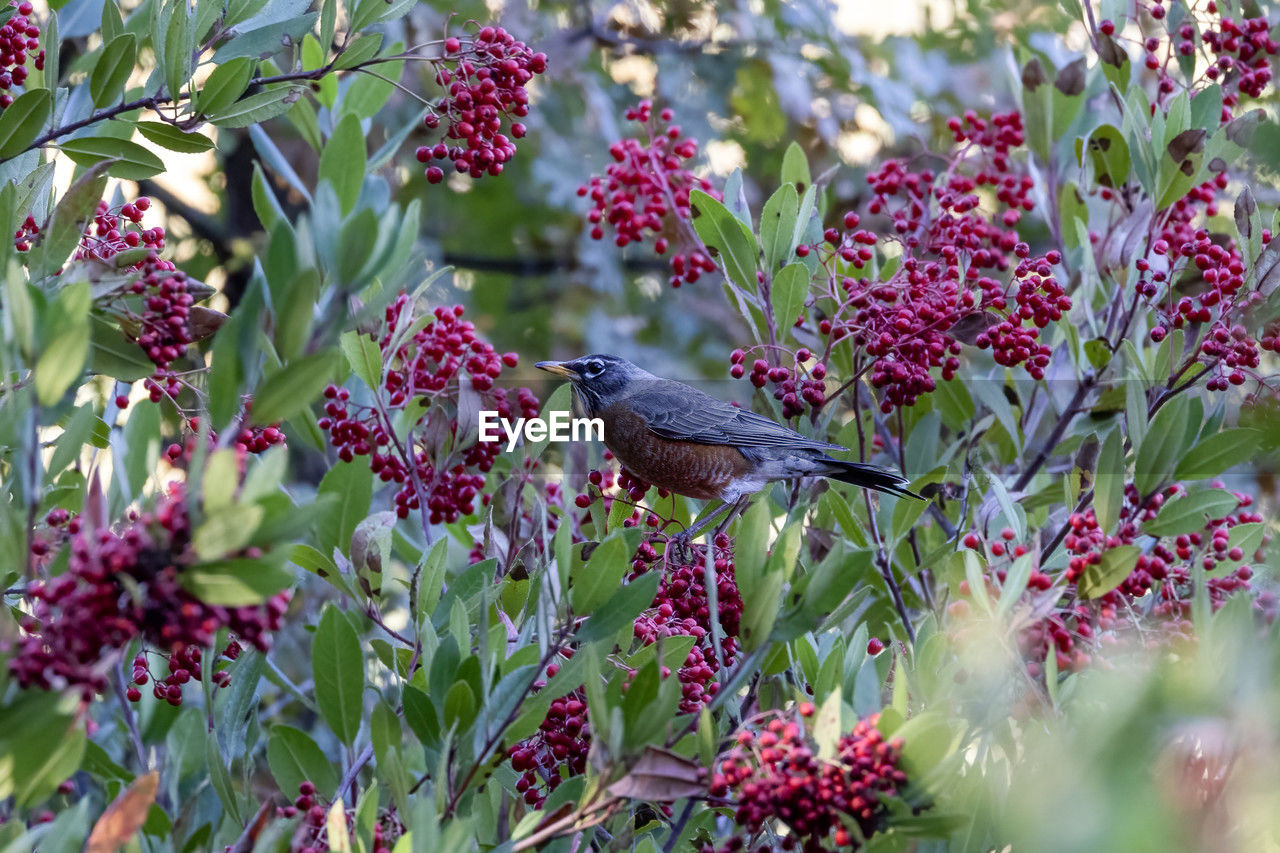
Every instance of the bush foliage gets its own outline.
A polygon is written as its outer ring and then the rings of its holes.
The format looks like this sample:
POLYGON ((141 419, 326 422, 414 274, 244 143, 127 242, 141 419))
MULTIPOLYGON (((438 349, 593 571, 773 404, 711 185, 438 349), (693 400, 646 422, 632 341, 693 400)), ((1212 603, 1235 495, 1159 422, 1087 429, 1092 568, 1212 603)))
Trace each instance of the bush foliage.
POLYGON ((0 851, 871 850, 1268 849, 1280 837, 1275 481, 1280 447, 1280 305, 1274 7, 1231 0, 959 5, 905 36, 863 33, 823 0, 728 9, 719 4, 441 4, 394 0, 13 0, 0 13, 0 233, 0 461, 0 851), (533 361, 594 351, 619 353, 665 376, 716 376, 715 392, 905 476, 923 501, 811 478, 766 488, 743 515, 684 550, 672 540, 707 507, 647 485, 590 445, 480 440, 478 411, 525 419, 569 409, 569 391, 535 375, 533 361))

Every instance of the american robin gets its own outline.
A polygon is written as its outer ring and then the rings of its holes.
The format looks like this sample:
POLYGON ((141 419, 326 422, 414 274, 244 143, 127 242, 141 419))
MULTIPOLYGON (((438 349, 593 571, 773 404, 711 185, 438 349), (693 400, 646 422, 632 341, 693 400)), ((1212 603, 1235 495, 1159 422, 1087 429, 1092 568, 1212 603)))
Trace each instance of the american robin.
MULTIPOLYGON (((535 366, 572 381, 575 415, 602 419, 605 444, 629 471, 651 484, 691 498, 723 501, 735 513, 744 507, 750 496, 772 482, 819 475, 886 493, 923 499, 905 487, 908 481, 897 473, 862 463, 834 459, 826 453, 847 448, 806 437, 770 419, 719 400, 685 384, 656 376, 631 363, 612 355, 594 354, 563 362, 543 361, 535 366)), ((723 507, 686 531, 680 538, 686 543, 722 511, 723 507)))

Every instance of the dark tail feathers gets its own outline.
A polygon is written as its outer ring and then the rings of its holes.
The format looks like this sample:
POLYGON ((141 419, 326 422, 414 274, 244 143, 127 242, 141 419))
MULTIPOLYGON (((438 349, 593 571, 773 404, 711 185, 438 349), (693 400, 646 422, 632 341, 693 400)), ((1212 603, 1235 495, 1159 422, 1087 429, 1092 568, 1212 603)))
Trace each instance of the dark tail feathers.
POLYGON ((924 500, 924 497, 906 488, 908 480, 899 474, 888 470, 867 464, 833 459, 828 457, 820 461, 830 465, 832 470, 823 474, 836 480, 864 488, 873 489, 882 492, 924 500))

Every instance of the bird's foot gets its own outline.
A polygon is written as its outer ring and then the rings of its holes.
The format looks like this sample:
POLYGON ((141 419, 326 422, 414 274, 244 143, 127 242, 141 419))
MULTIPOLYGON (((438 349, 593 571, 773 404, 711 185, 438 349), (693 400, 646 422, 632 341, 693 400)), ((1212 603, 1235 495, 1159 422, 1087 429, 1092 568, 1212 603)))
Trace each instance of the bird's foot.
POLYGON ((687 529, 679 533, 669 536, 667 540, 665 557, 673 557, 679 564, 686 564, 689 560, 693 535, 691 530, 687 529))

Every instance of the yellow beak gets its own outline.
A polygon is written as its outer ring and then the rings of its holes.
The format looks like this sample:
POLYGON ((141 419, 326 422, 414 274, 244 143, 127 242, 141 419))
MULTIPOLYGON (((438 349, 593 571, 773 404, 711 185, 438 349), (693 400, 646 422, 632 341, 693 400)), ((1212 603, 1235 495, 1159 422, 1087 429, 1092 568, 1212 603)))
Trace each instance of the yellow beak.
POLYGON ((535 367, 551 373, 560 376, 573 380, 578 378, 578 374, 564 362, 548 361, 542 361, 535 364, 535 367))

